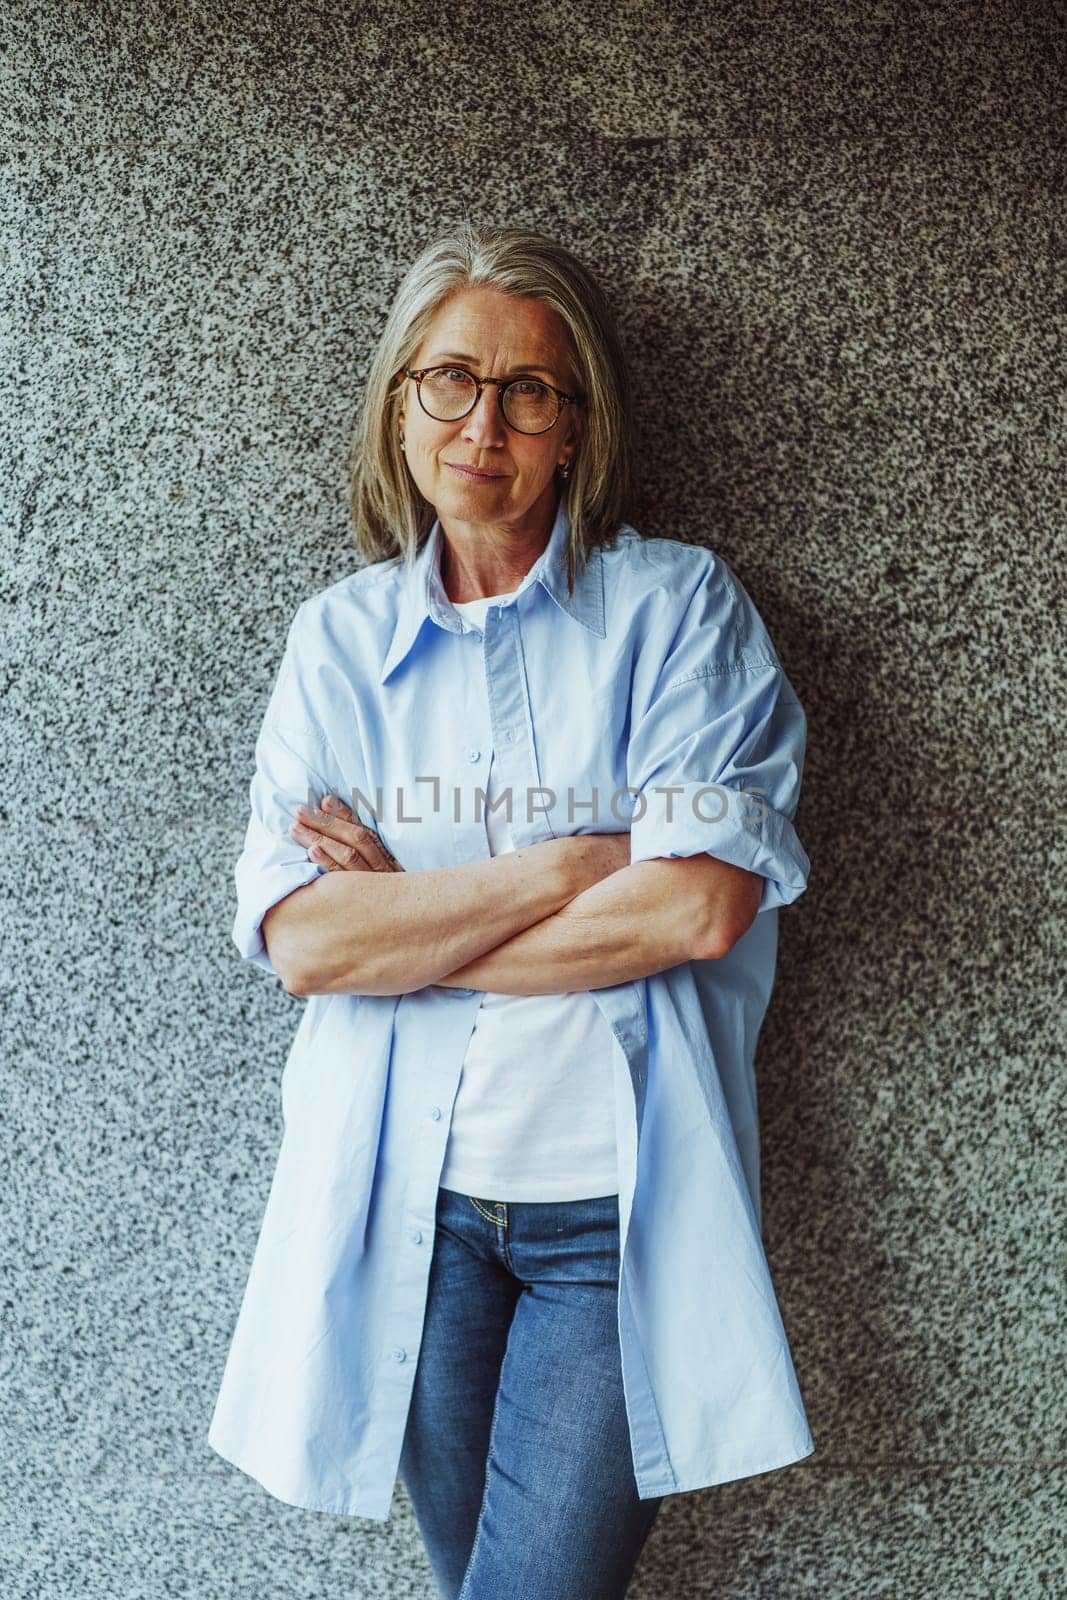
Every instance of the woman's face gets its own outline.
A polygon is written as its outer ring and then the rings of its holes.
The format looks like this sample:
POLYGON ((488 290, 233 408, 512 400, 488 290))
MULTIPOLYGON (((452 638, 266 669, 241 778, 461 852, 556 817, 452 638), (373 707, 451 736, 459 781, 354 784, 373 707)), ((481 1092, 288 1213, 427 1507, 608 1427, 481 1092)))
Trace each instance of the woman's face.
MULTIPOLYGON (((472 412, 454 423, 434 420, 421 409, 414 381, 407 379, 399 418, 409 470, 422 496, 433 505, 447 531, 452 524, 493 524, 531 532, 543 532, 551 523, 557 501, 556 467, 570 460, 582 433, 579 407, 566 405, 552 429, 539 434, 523 434, 508 426, 501 411, 499 389, 485 386, 472 412), (479 480, 456 469, 464 467, 493 475, 479 480)), ((459 291, 439 307, 427 335, 407 365, 414 369, 454 363, 478 377, 537 377, 570 395, 575 392, 566 328, 557 311, 541 302, 483 286, 459 291)))

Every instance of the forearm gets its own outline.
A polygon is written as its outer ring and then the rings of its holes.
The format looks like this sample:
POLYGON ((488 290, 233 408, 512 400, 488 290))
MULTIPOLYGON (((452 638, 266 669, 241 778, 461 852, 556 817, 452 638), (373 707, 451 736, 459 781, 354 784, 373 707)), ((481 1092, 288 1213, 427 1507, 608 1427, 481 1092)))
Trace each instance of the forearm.
POLYGON ((330 872, 288 896, 266 915, 263 925, 272 961, 291 993, 302 994, 349 993, 400 994, 424 987, 556 912, 604 870, 572 839, 548 841, 500 856, 446 868, 408 872, 330 872))
POLYGON ((555 912, 437 981, 444 986, 468 987, 509 994, 560 993, 600 988, 651 975, 691 959, 707 957, 711 947, 709 928, 714 921, 714 894, 709 896, 709 883, 721 882, 724 894, 728 889, 726 878, 715 873, 723 864, 706 857, 648 860, 626 866, 581 892, 555 912))

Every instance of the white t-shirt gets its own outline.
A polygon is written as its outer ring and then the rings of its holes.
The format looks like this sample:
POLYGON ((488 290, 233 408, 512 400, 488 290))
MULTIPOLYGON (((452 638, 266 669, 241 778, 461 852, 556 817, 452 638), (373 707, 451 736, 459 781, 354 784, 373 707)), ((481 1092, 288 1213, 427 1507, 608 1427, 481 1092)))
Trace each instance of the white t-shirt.
MULTIPOLYGON (((614 1039, 608 1024, 588 991, 531 995, 484 994, 463 1064, 439 1185, 485 1199, 511 1201, 554 1201, 607 1196, 618 1192, 613 1055, 614 1039)), ((485 815, 491 856, 514 850, 504 808, 487 809, 485 815)), ((509 598, 506 593, 453 604, 481 630, 489 603, 509 598)), ((491 757, 486 790, 490 803, 499 796, 491 757)))

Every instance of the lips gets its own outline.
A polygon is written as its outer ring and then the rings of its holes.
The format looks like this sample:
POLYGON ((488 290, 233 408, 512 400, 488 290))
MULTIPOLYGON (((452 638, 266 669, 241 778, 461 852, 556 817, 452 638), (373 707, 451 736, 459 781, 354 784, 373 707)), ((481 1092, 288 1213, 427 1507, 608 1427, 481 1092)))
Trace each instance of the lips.
POLYGON ((493 473, 460 464, 448 462, 444 463, 468 481, 477 482, 486 482, 499 481, 506 475, 498 473, 493 473))

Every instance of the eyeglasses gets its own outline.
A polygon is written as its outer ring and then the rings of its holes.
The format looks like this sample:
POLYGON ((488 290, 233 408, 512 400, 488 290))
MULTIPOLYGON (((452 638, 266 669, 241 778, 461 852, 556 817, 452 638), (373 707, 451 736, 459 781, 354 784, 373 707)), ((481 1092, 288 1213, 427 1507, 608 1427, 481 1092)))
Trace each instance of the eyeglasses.
POLYGON ((498 386, 503 419, 513 430, 526 434, 539 434, 547 431, 555 425, 565 405, 582 403, 581 397, 570 395, 539 380, 522 378, 509 380, 490 378, 478 379, 461 367, 441 366, 416 370, 402 368, 403 375, 415 381, 421 409, 434 420, 457 421, 473 411, 485 386, 492 384, 498 386))

